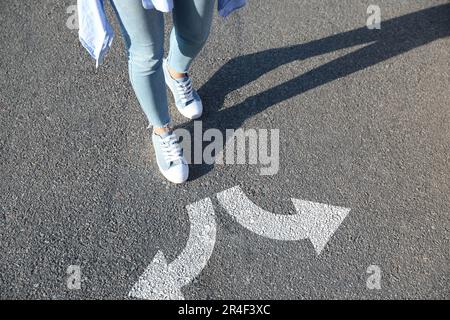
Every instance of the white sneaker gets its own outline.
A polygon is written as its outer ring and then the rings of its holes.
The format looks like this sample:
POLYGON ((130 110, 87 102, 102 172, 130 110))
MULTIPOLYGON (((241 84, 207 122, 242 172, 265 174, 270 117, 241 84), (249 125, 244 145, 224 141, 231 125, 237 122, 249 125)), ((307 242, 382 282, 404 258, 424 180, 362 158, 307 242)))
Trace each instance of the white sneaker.
POLYGON ((160 134, 152 133, 152 140, 158 166, 160 171, 166 179, 173 183, 179 184, 185 182, 188 178, 189 172, 189 168, 183 154, 183 152, 177 137, 172 130, 160 134))
POLYGON ((175 102, 176 107, 182 115, 190 119, 197 119, 201 116, 203 111, 203 107, 202 102, 196 90, 193 88, 191 79, 188 74, 186 77, 178 79, 173 79, 169 73, 168 68, 167 59, 164 59, 163 64, 164 75, 166 84, 169 88, 173 95, 175 102))

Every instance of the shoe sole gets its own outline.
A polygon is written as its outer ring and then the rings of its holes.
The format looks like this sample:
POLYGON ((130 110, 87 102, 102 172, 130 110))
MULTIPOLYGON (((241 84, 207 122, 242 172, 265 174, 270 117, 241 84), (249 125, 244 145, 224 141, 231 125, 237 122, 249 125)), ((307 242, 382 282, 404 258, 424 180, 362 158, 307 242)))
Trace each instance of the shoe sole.
POLYGON ((170 177, 162 170, 161 169, 158 163, 157 164, 158 168, 160 172, 164 177, 167 180, 172 183, 177 184, 181 184, 187 181, 189 177, 189 170, 186 179, 182 180, 177 180, 170 177))

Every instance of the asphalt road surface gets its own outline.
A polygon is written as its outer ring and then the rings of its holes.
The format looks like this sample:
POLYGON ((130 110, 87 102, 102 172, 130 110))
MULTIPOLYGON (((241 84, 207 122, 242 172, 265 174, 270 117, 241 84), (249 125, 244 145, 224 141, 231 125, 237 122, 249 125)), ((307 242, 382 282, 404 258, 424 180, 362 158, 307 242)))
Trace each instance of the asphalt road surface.
MULTIPOLYGON (((24 2, 7 0, 0 2, 0 299, 125 299, 141 275, 162 253, 169 264, 185 254, 187 244, 194 245, 191 258, 183 262, 175 277, 193 271, 180 290, 185 299, 387 299, 450 298, 450 195, 450 3, 442 0, 412 1, 378 0, 375 4, 381 8, 381 30, 369 30, 366 26, 368 2, 352 0, 303 1, 249 0, 248 6, 224 20, 216 15, 210 40, 194 64, 191 74, 206 107, 202 129, 279 129, 279 171, 273 175, 260 175, 261 164, 192 164, 189 182, 177 187, 165 182, 157 170, 145 119, 129 84, 122 40, 117 36, 103 66, 96 72, 92 60, 78 42, 77 31, 66 26, 74 0, 24 2), (254 232, 240 224, 218 200, 217 194, 238 186, 253 204, 276 216, 298 214, 291 198, 351 209, 319 253, 309 239, 277 240, 254 232), (208 197, 213 207, 208 227, 193 223, 186 207, 208 197), (81 268, 81 288, 76 290, 78 272, 67 274, 69 265, 81 268), (204 260, 204 267, 195 265, 198 253, 204 260), (190 240, 196 226, 201 234, 190 240)), ((175 126, 192 131, 193 126, 177 113, 171 99, 171 110, 175 126)), ((167 14, 167 33, 172 22, 167 14)))

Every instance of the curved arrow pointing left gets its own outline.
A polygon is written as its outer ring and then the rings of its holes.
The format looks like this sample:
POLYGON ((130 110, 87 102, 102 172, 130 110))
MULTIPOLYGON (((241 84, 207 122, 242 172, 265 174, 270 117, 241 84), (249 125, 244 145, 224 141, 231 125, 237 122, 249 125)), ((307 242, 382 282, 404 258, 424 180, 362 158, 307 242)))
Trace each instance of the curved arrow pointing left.
POLYGON ((187 206, 186 208, 188 212, 191 224, 189 237, 186 246, 180 255, 172 262, 168 264, 164 255, 161 251, 158 251, 151 263, 140 277, 129 293, 130 297, 153 300, 162 299, 171 299, 178 300, 185 299, 181 291, 182 287, 190 283, 195 277, 199 275, 209 260, 213 251, 216 239, 216 225, 213 206, 210 199, 207 198, 187 206))

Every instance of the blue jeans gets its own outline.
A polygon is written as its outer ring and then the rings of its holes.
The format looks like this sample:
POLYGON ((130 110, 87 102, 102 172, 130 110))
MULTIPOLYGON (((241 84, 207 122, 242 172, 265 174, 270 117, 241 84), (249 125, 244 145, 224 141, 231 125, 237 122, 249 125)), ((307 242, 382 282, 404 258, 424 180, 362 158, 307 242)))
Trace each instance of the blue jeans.
MULTIPOLYGON (((139 102, 151 125, 158 127, 162 127, 170 123, 170 119, 162 63, 164 52, 164 20, 163 13, 156 10, 146 10, 142 5, 142 0, 110 0, 117 15, 125 42, 128 57, 129 73, 131 83, 139 102)), ((177 72, 183 73, 187 72, 193 60, 203 47, 208 37, 213 16, 215 0, 174 0, 173 19, 174 26, 170 36, 170 48, 168 56, 168 65, 177 72)))

